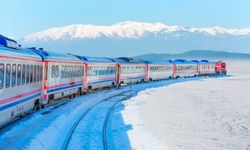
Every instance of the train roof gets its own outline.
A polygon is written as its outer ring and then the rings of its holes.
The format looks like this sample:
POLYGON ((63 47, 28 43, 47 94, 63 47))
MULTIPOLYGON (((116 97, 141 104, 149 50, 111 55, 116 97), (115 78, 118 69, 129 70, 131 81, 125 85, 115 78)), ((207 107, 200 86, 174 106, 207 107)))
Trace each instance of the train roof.
POLYGON ((165 60, 167 61, 146 61, 147 64, 171 64, 169 60, 165 60))
POLYGON ((200 63, 198 64, 214 64, 216 62, 211 62, 207 60, 202 60, 198 62, 200 63))
POLYGON ((41 59, 41 57, 37 54, 31 50, 30 49, 22 48, 21 45, 19 45, 16 41, 6 37, 2 35, 0 35, 0 50, 2 54, 12 55, 13 56, 17 55, 23 57, 31 57, 41 59))
POLYGON ((17 49, 15 48, 19 48, 22 46, 20 45, 14 40, 6 37, 0 34, 0 45, 5 46, 3 47, 13 48, 17 49))
POLYGON ((73 55, 77 57, 82 61, 84 62, 88 62, 103 63, 115 63, 115 61, 113 59, 104 57, 95 57, 83 56, 73 55))
POLYGON ((199 62, 195 61, 190 61, 183 59, 177 59, 173 61, 170 61, 171 63, 176 64, 196 64, 199 62))
POLYGON ((46 51, 42 49, 44 48, 40 48, 38 49, 34 47, 30 47, 32 48, 27 48, 35 52, 41 56, 44 60, 58 60, 73 61, 80 61, 79 59, 73 56, 68 54, 60 53, 52 51, 46 51))
POLYGON ((42 59, 41 56, 40 56, 36 53, 29 49, 21 48, 12 48, 6 47, 2 45, 0 45, 0 49, 1 53, 3 53, 14 56, 16 55, 24 57, 31 57, 39 59, 42 59))
POLYGON ((207 60, 200 60, 202 61, 194 60, 190 60, 193 62, 200 64, 214 64, 214 62, 211 62, 207 60))
POLYGON ((128 64, 143 64, 147 63, 147 62, 143 60, 137 59, 126 57, 120 57, 113 60, 117 63, 128 64))

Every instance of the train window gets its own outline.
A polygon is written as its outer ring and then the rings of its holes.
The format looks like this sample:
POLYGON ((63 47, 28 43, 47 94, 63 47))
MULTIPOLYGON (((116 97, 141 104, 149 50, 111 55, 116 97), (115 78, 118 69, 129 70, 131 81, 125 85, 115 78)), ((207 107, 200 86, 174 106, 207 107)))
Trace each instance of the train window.
POLYGON ((40 70, 41 72, 40 67, 38 64, 37 69, 37 80, 39 83, 40 79, 40 70))
POLYGON ((71 66, 68 66, 68 78, 71 78, 71 66))
POLYGON ((77 68, 77 77, 80 77, 81 75, 81 69, 79 65, 77 68))
POLYGON ((36 82, 36 65, 34 65, 33 70, 33 82, 36 82))
POLYGON ((67 78, 70 78, 70 66, 67 66, 67 78))
POLYGON ((55 70, 56 68, 56 72, 55 77, 58 77, 59 75, 59 66, 57 64, 55 70))
POLYGON ((53 64, 52 66, 51 73, 51 77, 54 78, 55 72, 54 74, 55 70, 55 66, 53 64))
POLYGON ((38 66, 34 65, 34 72, 33 70, 34 74, 32 75, 34 75, 33 80, 35 82, 37 82, 37 67, 38 66))
POLYGON ((39 74, 40 70, 40 68, 37 64, 36 71, 36 81, 39 82, 39 76, 40 72, 39 74))
POLYGON ((34 73, 33 68, 34 70, 33 65, 31 65, 30 68, 30 83, 34 82, 33 81, 33 75, 34 77, 33 71, 34 73))
POLYGON ((54 78, 56 78, 58 73, 57 72, 57 66, 55 64, 54 73, 54 78))
POLYGON ((77 71, 78 72, 77 75, 79 78, 81 75, 81 67, 79 65, 77 71))
POLYGON ((8 64, 6 66, 6 78, 5 87, 8 88, 10 87, 10 80, 11 76, 10 78, 11 72, 11 66, 12 65, 8 64))
POLYGON ((91 67, 88 67, 87 75, 90 76, 91 74, 91 67))
POLYGON ((13 88, 16 84, 16 64, 12 64, 12 86, 13 88))
POLYGON ((70 76, 72 79, 73 75, 73 70, 74 72, 73 67, 74 66, 70 66, 70 76))
POLYGON ((84 68, 80 66, 79 69, 80 73, 79 71, 79 76, 82 77, 83 75, 83 71, 84 73, 83 69, 84 68))
POLYGON ((95 70, 95 68, 93 67, 91 67, 90 74, 92 76, 94 76, 95 70))
POLYGON ((17 69, 17 86, 20 86, 21 82, 21 64, 18 64, 17 69))
POLYGON ((0 89, 2 89, 4 85, 4 70, 5 72, 4 68, 4 64, 0 64, 0 89))
POLYGON ((43 75, 43 66, 40 66, 40 78, 39 76, 40 80, 41 81, 42 81, 43 75))
POLYGON ((79 77, 81 76, 81 70, 80 66, 77 66, 76 71, 76 76, 79 77))
POLYGON ((70 77, 69 68, 70 70, 69 66, 66 66, 66 78, 69 78, 70 77))
POLYGON ((75 69, 74 71, 74 66, 72 66, 72 71, 71 71, 72 73, 72 77, 74 77, 75 69))
POLYGON ((80 72, 79 74, 80 70, 79 66, 76 66, 75 69, 75 76, 78 77, 80 76, 80 72))
POLYGON ((67 78, 67 74, 66 67, 65 65, 63 70, 64 72, 64 78, 67 78))
POLYGON ((73 77, 74 75, 74 67, 73 66, 69 66, 71 67, 70 73, 71 73, 70 77, 73 77))
POLYGON ((76 74, 75 72, 76 77, 80 77, 80 67, 78 66, 76 66, 76 74))
POLYGON ((77 66, 76 71, 76 77, 80 77, 80 68, 81 67, 77 66))
POLYGON ((26 84, 29 84, 30 80, 30 67, 31 66, 27 65, 26 72, 26 84))
POLYGON ((35 79, 37 83, 39 80, 39 67, 40 66, 36 65, 35 74, 35 79))
POLYGON ((70 78, 74 77, 73 76, 73 66, 70 66, 70 78))
POLYGON ((61 71, 62 69, 61 76, 62 78, 66 78, 65 66, 62 66, 61 71))
POLYGON ((74 77, 77 77, 77 66, 74 66, 74 77))
POLYGON ((68 78, 68 66, 66 66, 64 67, 65 73, 65 78, 68 78))
POLYGON ((26 65, 23 64, 22 67, 22 85, 24 85, 26 80, 26 65))
POLYGON ((62 66, 61 69, 61 78, 64 78, 64 66, 62 66))
POLYGON ((39 72, 38 77, 38 81, 41 81, 42 79, 42 74, 43 70, 42 72, 42 66, 38 66, 38 74, 39 72))

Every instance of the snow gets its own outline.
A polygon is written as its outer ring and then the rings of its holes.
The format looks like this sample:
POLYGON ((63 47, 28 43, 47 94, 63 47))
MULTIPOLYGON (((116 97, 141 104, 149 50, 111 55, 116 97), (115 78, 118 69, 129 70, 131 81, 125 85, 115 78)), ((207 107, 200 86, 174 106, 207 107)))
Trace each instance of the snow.
POLYGON ((125 21, 127 22, 123 22, 108 26, 95 25, 87 24, 78 24, 61 27, 52 28, 42 31, 28 35, 24 37, 24 41, 28 42, 43 41, 63 39, 94 39, 99 38, 103 36, 116 39, 133 38, 137 39, 142 38, 150 34, 156 35, 157 34, 164 34, 175 33, 176 36, 184 32, 197 33, 201 33, 213 36, 222 34, 226 34, 238 36, 250 36, 250 28, 234 29, 230 29, 219 27, 209 27, 205 28, 189 27, 179 26, 175 25, 169 26, 162 23, 148 23, 129 21, 125 21))
POLYGON ((250 62, 229 62, 229 71, 232 76, 224 78, 213 78, 190 81, 182 83, 171 84, 168 86, 148 89, 138 93, 138 95, 125 102, 124 101, 125 108, 121 112, 124 119, 125 123, 131 125, 132 129, 128 131, 128 136, 130 140, 132 149, 163 149, 186 150, 190 149, 195 150, 217 150, 250 149, 250 99, 250 62))

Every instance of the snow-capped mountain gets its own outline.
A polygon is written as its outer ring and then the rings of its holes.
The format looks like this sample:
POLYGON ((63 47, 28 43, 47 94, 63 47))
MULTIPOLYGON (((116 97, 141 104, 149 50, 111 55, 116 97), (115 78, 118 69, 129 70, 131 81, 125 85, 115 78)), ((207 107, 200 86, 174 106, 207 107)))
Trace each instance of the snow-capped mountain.
POLYGON ((220 27, 198 28, 194 27, 174 26, 169 26, 162 23, 150 23, 134 22, 128 21, 108 26, 86 25, 83 24, 71 25, 63 27, 52 28, 47 30, 28 35, 20 39, 21 42, 29 46, 40 46, 51 50, 55 49, 75 53, 80 53, 84 52, 88 55, 111 55, 115 56, 122 55, 135 55, 152 52, 162 52, 165 50, 174 50, 205 49, 227 50, 231 51, 246 50, 250 51, 250 28, 238 29, 228 29, 220 27))
POLYGON ((151 34, 157 35, 160 34, 166 34, 175 33, 175 35, 178 35, 178 32, 202 33, 207 35, 214 36, 221 34, 225 34, 238 36, 246 35, 250 36, 250 28, 240 29, 228 29, 220 27, 204 28, 187 27, 177 26, 168 26, 164 24, 160 23, 152 23, 130 22, 124 22, 109 26, 84 25, 83 24, 71 25, 63 27, 53 28, 43 31, 32 34, 24 37, 25 41, 40 41, 38 40, 45 41, 51 40, 70 39, 94 39, 104 37, 112 38, 117 39, 131 38, 135 38, 139 39, 150 35, 151 34))

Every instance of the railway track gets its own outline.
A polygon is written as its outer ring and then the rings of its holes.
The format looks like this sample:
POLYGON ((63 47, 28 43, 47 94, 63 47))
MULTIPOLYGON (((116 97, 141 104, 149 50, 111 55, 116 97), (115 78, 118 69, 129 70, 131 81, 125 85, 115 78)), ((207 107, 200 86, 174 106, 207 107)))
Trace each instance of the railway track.
POLYGON ((108 149, 107 140, 107 134, 106 136, 107 131, 108 121, 110 117, 110 115, 113 109, 121 102, 133 96, 132 92, 133 91, 129 90, 109 97, 97 102, 92 105, 80 115, 78 119, 74 122, 65 138, 64 139, 63 144, 62 144, 60 149, 63 150, 67 150, 69 147, 70 142, 74 133, 76 129, 84 118, 93 110, 98 106, 106 102, 107 104, 107 102, 112 103, 110 104, 108 109, 102 126, 102 135, 99 135, 102 137, 102 141, 103 149, 106 150, 108 149), (117 100, 114 100, 114 98, 117 98, 117 100))

